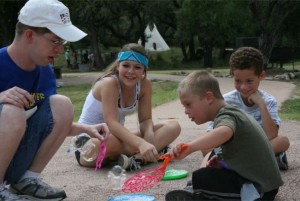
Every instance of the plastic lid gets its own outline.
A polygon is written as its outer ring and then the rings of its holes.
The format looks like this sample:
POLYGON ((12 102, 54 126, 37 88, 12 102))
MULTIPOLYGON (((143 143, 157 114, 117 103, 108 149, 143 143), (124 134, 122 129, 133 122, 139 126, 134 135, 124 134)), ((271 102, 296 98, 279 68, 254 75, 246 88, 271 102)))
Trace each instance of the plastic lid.
POLYGON ((167 169, 165 172, 165 174, 163 178, 161 179, 164 180, 172 180, 181 179, 187 177, 189 173, 188 172, 188 171, 181 169, 167 169))
POLYGON ((108 199, 108 201, 155 201, 155 197, 153 195, 149 194, 125 194, 123 195, 122 195, 114 197, 108 199))

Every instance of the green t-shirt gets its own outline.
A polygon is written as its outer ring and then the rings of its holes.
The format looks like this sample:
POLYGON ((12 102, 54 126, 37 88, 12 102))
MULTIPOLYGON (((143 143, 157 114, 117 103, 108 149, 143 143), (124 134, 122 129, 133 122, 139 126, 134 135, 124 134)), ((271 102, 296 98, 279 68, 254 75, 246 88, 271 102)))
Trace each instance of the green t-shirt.
POLYGON ((254 118, 236 107, 228 105, 226 105, 219 110, 214 121, 215 128, 222 126, 227 126, 231 128, 233 132, 233 137, 221 146, 222 157, 223 159, 230 169, 236 172, 243 177, 253 182, 260 192, 267 192, 280 187, 283 183, 277 163, 269 141, 264 131, 254 118))

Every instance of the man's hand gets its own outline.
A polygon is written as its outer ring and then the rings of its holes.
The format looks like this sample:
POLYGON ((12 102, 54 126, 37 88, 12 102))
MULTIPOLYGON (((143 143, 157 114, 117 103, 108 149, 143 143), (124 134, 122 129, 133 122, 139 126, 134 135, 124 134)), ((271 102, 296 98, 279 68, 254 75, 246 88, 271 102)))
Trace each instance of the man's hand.
POLYGON ((15 105, 16 107, 23 108, 29 108, 35 102, 33 96, 26 91, 18 87, 14 87, 0 93, 0 103, 3 103, 15 105))

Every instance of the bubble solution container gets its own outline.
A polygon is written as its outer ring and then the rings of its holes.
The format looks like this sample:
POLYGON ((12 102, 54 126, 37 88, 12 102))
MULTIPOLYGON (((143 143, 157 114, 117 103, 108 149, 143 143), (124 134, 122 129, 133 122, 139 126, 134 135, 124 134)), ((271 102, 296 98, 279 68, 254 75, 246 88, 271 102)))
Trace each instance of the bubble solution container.
POLYGON ((67 152, 70 153, 76 151, 77 151, 81 152, 81 156, 85 161, 90 162, 96 160, 98 155, 97 156, 97 152, 94 151, 96 147, 96 145, 95 145, 87 134, 81 134, 77 136, 74 136, 71 140, 71 144, 67 152))
POLYGON ((85 161, 90 162, 91 162, 97 159, 98 154, 93 150, 97 147, 96 146, 92 141, 93 140, 89 140, 89 142, 88 140, 81 149, 81 155, 85 161))

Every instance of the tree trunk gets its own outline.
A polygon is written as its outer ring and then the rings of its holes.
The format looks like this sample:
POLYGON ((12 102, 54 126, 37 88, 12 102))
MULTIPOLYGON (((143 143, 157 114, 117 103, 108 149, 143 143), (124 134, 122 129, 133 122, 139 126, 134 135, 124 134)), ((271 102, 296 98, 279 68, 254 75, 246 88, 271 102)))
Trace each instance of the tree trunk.
POLYGON ((193 37, 191 37, 189 41, 189 54, 190 60, 195 60, 196 59, 195 46, 193 37))
POLYGON ((95 63, 93 64, 96 65, 92 67, 94 67, 98 70, 100 70, 104 69, 104 63, 103 59, 101 55, 101 52, 98 45, 98 38, 97 29, 93 22, 91 24, 91 36, 92 40, 91 43, 93 51, 95 63))
POLYGON ((183 56, 183 61, 188 61, 188 57, 186 52, 186 48, 184 42, 181 42, 180 46, 181 44, 181 48, 183 56))
POLYGON ((211 38, 205 38, 204 41, 204 67, 213 67, 212 54, 212 42, 211 38))
POLYGON ((277 36, 276 38, 275 34, 272 34, 272 36, 268 36, 266 33, 262 33, 260 38, 259 47, 259 48, 263 54, 264 58, 264 68, 267 68, 268 66, 272 51, 275 44, 277 40, 277 36))
POLYGON ((1 33, 2 37, 0 37, 0 47, 6 46, 10 44, 13 41, 10 41, 10 37, 8 36, 13 35, 14 35, 13 33, 9 33, 7 26, 5 24, 4 20, 5 18, 0 17, 0 21, 1 33))

